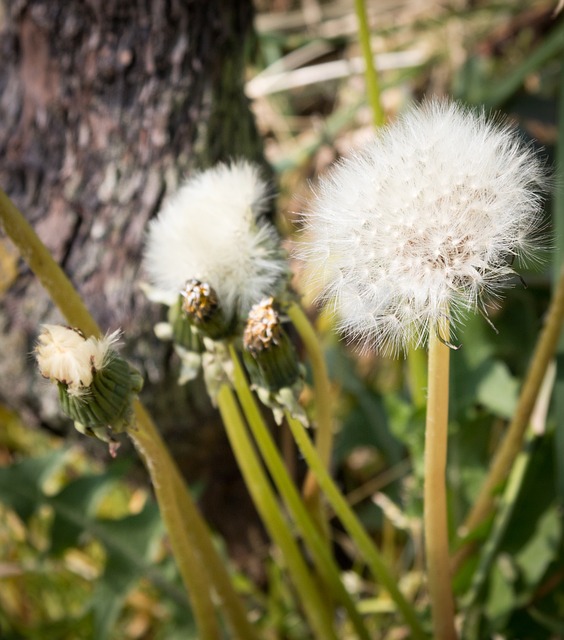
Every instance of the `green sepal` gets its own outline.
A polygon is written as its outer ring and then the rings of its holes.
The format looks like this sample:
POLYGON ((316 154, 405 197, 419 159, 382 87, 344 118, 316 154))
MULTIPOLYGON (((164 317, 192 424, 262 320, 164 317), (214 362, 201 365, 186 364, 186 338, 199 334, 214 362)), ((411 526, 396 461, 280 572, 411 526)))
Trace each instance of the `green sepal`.
POLYGON ((266 348, 259 350, 253 350, 245 349, 243 353, 243 359, 252 382, 258 387, 264 388, 271 392, 276 392, 283 388, 291 387, 300 380, 301 372, 296 352, 286 333, 281 330, 276 343, 272 343, 266 348))
POLYGON ((182 303, 183 297, 179 295, 177 302, 169 308, 168 315, 168 321, 172 328, 172 339, 175 345, 179 345, 185 350, 196 353, 202 353, 204 349, 201 336, 197 328, 189 319, 187 315, 182 309, 182 303))
POLYGON ((70 394, 67 385, 58 382, 59 400, 63 412, 73 420, 78 431, 86 435, 95 437, 106 442, 113 442, 113 435, 120 433, 132 424, 133 416, 132 401, 142 389, 143 380, 140 374, 123 359, 112 353, 101 369, 93 372, 92 384, 79 395, 70 394))
POLYGON ((227 319, 221 308, 218 305, 205 319, 201 320, 194 316, 186 315, 189 321, 201 334, 213 340, 221 340, 232 336, 235 332, 237 324, 237 319, 235 316, 231 319, 227 319))

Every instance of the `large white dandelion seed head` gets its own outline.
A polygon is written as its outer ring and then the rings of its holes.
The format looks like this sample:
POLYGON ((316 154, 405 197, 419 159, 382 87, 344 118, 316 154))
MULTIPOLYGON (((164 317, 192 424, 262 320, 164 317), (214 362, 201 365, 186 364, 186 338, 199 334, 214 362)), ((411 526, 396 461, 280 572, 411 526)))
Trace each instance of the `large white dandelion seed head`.
POLYGON ((306 238, 299 251, 308 264, 309 284, 322 289, 321 297, 334 305, 342 331, 365 346, 393 355, 411 346, 426 345, 430 328, 446 315, 455 325, 466 311, 478 309, 510 282, 514 257, 528 258, 539 242, 539 222, 547 172, 530 146, 525 145, 507 123, 488 120, 483 112, 475 112, 453 103, 435 100, 423 104, 384 129, 363 151, 339 163, 318 185, 310 211, 305 218, 306 238))
POLYGON ((245 161, 237 161, 230 164, 220 164, 211 169, 196 174, 188 179, 178 192, 166 201, 157 218, 150 223, 145 252, 145 268, 154 287, 168 293, 179 293, 188 280, 194 279, 207 283, 215 290, 220 304, 227 316, 237 313, 246 313, 255 302, 272 293, 285 269, 285 264, 281 254, 279 237, 274 227, 263 218, 268 200, 268 186, 261 178, 257 167, 245 161))

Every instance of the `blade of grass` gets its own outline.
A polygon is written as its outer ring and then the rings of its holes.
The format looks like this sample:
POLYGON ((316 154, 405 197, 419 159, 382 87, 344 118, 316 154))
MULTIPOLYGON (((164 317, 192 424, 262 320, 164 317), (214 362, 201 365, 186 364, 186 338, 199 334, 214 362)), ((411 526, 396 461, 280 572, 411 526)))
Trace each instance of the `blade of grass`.
MULTIPOLYGON (((561 270, 557 286, 549 308, 544 327, 538 339, 518 401, 514 415, 503 440, 495 455, 485 480, 471 510, 461 528, 462 535, 466 535, 478 527, 494 509, 496 491, 506 479, 517 456, 521 449, 524 437, 536 400, 547 370, 556 350, 564 319, 564 266, 561 270)), ((452 569, 455 573, 472 549, 474 542, 470 542, 461 546, 455 554, 452 561, 452 569)))
POLYGON ((511 97, 523 84, 525 78, 545 64, 552 58, 560 53, 564 50, 564 21, 561 20, 551 33, 543 39, 541 44, 529 55, 526 58, 523 63, 498 82, 488 91, 484 91, 484 101, 487 107, 492 108, 498 107, 511 97))
POLYGON ((375 127, 381 127, 385 122, 385 115, 381 103, 380 87, 377 73, 375 68, 370 39, 370 33, 367 16, 365 0, 355 0, 355 10, 357 15, 359 40, 365 63, 365 73, 367 92, 370 104, 372 108, 375 127))

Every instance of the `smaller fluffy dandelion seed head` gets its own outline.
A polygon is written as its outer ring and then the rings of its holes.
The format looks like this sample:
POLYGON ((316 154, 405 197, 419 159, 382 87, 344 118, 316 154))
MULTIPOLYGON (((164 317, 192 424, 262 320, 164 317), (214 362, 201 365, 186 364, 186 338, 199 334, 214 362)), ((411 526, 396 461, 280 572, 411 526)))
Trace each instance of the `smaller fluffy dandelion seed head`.
POLYGON ((86 392, 92 383, 94 372, 102 369, 108 362, 112 352, 113 345, 119 340, 119 330, 100 339, 92 337, 85 338, 82 333, 74 329, 58 325, 44 324, 35 349, 35 355, 41 375, 52 380, 66 384, 70 395, 80 395, 86 392))
POLYGON ((263 219, 268 196, 266 183, 261 180, 257 167, 244 161, 238 161, 231 164, 222 164, 192 176, 177 193, 166 201, 156 220, 150 224, 145 253, 145 267, 152 284, 160 290, 178 293, 193 278, 210 285, 217 295, 220 306, 229 318, 236 313, 245 316, 253 303, 272 292, 286 268, 280 254, 278 234, 272 225, 263 219))
POLYGON ((413 345, 425 345, 430 328, 446 313, 455 324, 466 311, 477 309, 509 283, 514 256, 528 257, 537 242, 545 171, 532 149, 523 144, 512 128, 505 123, 488 120, 483 112, 477 113, 450 102, 429 101, 384 129, 362 152, 342 162, 319 184, 306 223, 307 239, 300 253, 309 264, 310 284, 322 288, 322 297, 334 304, 342 331, 367 347, 374 347, 391 354, 413 345))

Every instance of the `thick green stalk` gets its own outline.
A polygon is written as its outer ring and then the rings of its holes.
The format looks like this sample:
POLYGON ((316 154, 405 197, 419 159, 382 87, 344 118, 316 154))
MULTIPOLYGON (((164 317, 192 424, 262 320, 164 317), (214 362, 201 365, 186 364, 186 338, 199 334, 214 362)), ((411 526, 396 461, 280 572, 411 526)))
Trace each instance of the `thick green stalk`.
POLYGON ((90 314, 77 291, 29 224, 4 192, 0 188, 0 217, 6 233, 17 247, 20 253, 42 285, 46 289, 55 305, 59 308, 71 326, 80 328, 86 336, 91 335, 99 337, 101 333, 100 329, 90 314))
MULTIPOLYGON (((545 325, 540 335, 520 394, 515 412, 501 445, 496 453, 485 480, 470 512, 461 528, 463 534, 469 533, 484 521, 494 508, 496 491, 506 479, 517 456, 522 448, 525 433, 541 386, 548 367, 555 353, 564 320, 564 267, 561 268, 559 279, 547 315, 545 325)), ((459 549, 453 559, 453 570, 456 571, 471 551, 473 545, 467 544, 459 549)))
MULTIPOLYGON (((230 625, 234 637, 243 640, 258 640, 258 636, 248 619, 245 609, 231 582, 223 560, 218 555, 206 524, 191 497, 179 472, 150 416, 139 400, 135 405, 135 411, 138 430, 129 434, 138 448, 150 454, 147 460, 147 466, 153 466, 152 476, 155 489, 160 476, 155 474, 159 468, 165 477, 165 484, 173 479, 175 487, 169 487, 167 498, 173 497, 180 515, 183 526, 195 549, 204 568, 203 572, 209 579, 221 603, 222 609, 230 625)), ((206 591, 209 593, 209 584, 206 591)))
MULTIPOLYGON (((225 613, 231 623, 235 636, 243 639, 255 637, 253 629, 248 622, 242 605, 230 582, 200 515, 180 478, 178 471, 148 414, 138 401, 135 406, 138 431, 130 430, 129 434, 145 455, 145 462, 156 490, 163 518, 175 555, 184 584, 190 597, 196 621, 203 638, 217 638, 218 634, 215 615, 211 618, 212 606, 210 589, 214 587, 223 600, 225 613), (224 574, 220 585, 217 580, 217 570, 207 589, 202 589, 206 567, 219 567, 224 574), (193 517, 192 529, 186 529, 186 508, 193 517), (179 520, 176 504, 183 505, 185 510, 179 520), (193 551, 187 550, 191 544, 193 551)), ((1 189, 0 192, 0 218, 6 232, 70 325, 81 329, 85 335, 101 336, 101 331, 70 281, 22 215, 1 189)))
POLYGON ((435 640, 455 640, 457 636, 454 621, 454 602, 451 583, 448 538, 448 528, 446 486, 446 474, 448 427, 449 371, 450 348, 440 339, 439 332, 448 339, 448 322, 446 318, 442 324, 431 330, 429 340, 428 393, 425 440, 424 479, 424 521, 427 573, 435 640))
POLYGON ((214 606, 210 594, 210 583, 206 568, 207 564, 192 532, 184 528, 184 519, 177 496, 179 486, 171 466, 173 464, 159 436, 150 423, 148 416, 143 416, 141 411, 136 407, 137 428, 129 430, 129 435, 150 473, 162 518, 166 525, 172 549, 185 583, 193 607, 201 637, 210 640, 218 640, 221 636, 214 606))
POLYGON ((382 126, 385 122, 385 115, 381 103, 379 82, 377 73, 374 63, 370 40, 370 33, 368 24, 366 8, 364 0, 355 0, 355 9, 357 17, 359 32, 359 41, 365 62, 365 73, 367 90, 369 101, 373 111, 374 123, 376 127, 382 126))
POLYGON ((423 640, 427 637, 423 630, 414 610, 404 597, 397 585, 397 581, 384 563, 378 550, 360 522, 335 484, 326 469, 302 424, 286 411, 286 418, 296 441, 309 467, 313 470, 322 489, 329 503, 356 545, 372 573, 389 593, 411 630, 411 638, 415 640, 423 640))
POLYGON ((333 627, 332 614, 327 605, 328 600, 323 597, 306 564, 287 522, 281 514, 275 493, 254 449, 234 395, 229 385, 223 384, 216 399, 231 446, 247 487, 264 524, 273 541, 280 549, 314 636, 319 640, 337 640, 333 627))
MULTIPOLYGON (((332 414, 331 388, 324 356, 322 348, 316 333, 301 307, 296 303, 292 303, 287 312, 290 319, 301 337, 308 355, 312 369, 313 375, 317 423, 316 444, 318 454, 326 468, 330 467, 334 435, 333 431, 332 414)), ((308 503, 319 501, 319 486, 314 473, 310 470, 306 476, 303 492, 305 498, 308 503)))
POLYGON ((233 376, 235 389, 251 431, 270 474, 280 494, 284 500, 304 540, 309 547, 317 569, 331 591, 333 598, 345 607, 360 639, 369 640, 369 635, 356 607, 341 580, 338 569, 324 539, 309 514, 296 487, 289 476, 282 458, 266 425, 250 388, 235 348, 230 344, 230 353, 234 368, 233 376))

